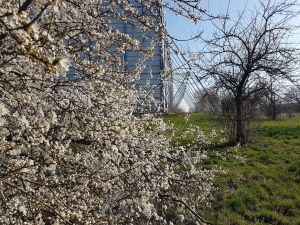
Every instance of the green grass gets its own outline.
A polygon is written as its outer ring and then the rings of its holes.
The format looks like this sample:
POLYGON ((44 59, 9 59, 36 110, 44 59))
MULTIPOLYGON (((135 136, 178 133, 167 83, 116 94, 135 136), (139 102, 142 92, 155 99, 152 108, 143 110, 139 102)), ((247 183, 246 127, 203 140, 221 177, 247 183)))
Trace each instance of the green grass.
POLYGON ((220 127, 220 126, 215 119, 208 115, 204 114, 189 114, 187 123, 185 123, 184 118, 185 117, 184 114, 166 114, 168 115, 164 115, 163 119, 167 122, 171 123, 175 125, 175 127, 179 128, 182 130, 186 130, 191 124, 194 125, 200 126, 201 128, 205 130, 209 130, 215 127, 220 127))
MULTIPOLYGON (((206 167, 221 166, 228 172, 224 175, 217 177, 216 182, 215 200, 212 204, 212 208, 201 208, 202 213, 208 220, 217 225, 243 225, 266 224, 282 225, 287 224, 296 225, 300 225, 300 115, 293 118, 284 118, 278 121, 262 120, 258 130, 255 132, 254 139, 250 144, 235 151, 226 151, 226 148, 218 148, 218 151, 227 159, 224 160, 212 153, 208 159, 203 162, 206 167), (239 156, 245 158, 245 161, 239 160, 239 156)), ((194 124, 206 130, 208 130, 214 127, 221 128, 214 119, 206 115, 192 114, 188 123, 185 123, 182 115, 173 115, 165 116, 164 120, 174 123, 174 126, 182 130, 186 130, 189 124, 194 124)))
MULTIPOLYGON (((195 139, 195 135, 188 135, 187 137, 183 138, 182 139, 182 134, 186 131, 192 126, 196 126, 200 127, 203 132, 207 135, 209 135, 212 130, 213 129, 217 131, 219 134, 223 127, 219 124, 217 120, 212 117, 208 115, 202 114, 189 114, 188 119, 188 120, 185 119, 185 115, 183 114, 168 114, 163 116, 164 121, 169 124, 172 124, 175 128, 176 131, 174 136, 172 137, 172 141, 180 145, 184 145, 191 142, 195 139)), ((224 135, 220 135, 213 141, 217 142, 220 138, 224 137, 224 135)), ((170 130, 169 132, 166 133, 170 133, 170 130)))

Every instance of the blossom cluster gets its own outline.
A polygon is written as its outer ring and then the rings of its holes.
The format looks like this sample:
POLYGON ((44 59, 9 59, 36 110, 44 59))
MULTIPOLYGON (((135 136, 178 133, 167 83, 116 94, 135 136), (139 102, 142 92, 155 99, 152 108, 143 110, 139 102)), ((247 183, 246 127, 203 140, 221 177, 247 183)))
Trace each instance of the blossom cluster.
POLYGON ((140 70, 138 66, 135 70, 125 73, 119 56, 128 49, 140 49, 139 43, 132 38, 119 32, 111 27, 107 18, 114 17, 130 21, 139 21, 140 29, 151 27, 152 16, 157 12, 150 12, 154 1, 145 1, 144 6, 149 8, 149 15, 139 15, 128 1, 79 0, 75 1, 51 0, 20 1, 8 0, 0 3, 0 189, 0 224, 159 224, 171 224, 171 219, 166 216, 166 209, 178 201, 187 202, 194 207, 207 199, 210 193, 212 172, 195 168, 194 164, 204 157, 201 153, 194 154, 185 148, 172 147, 169 140, 162 133, 165 126, 162 121, 149 115, 135 115, 136 108, 139 103, 139 93, 133 89, 133 82, 139 76, 140 70), (194 188, 200 190, 194 200, 189 192, 194 188), (71 78, 67 76, 68 71, 75 71, 76 76, 71 78))

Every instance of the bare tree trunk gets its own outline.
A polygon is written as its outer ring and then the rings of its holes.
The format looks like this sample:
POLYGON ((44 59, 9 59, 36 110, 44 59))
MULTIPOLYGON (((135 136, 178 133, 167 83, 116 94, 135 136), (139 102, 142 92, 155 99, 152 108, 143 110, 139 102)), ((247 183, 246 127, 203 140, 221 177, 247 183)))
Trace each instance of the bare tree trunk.
POLYGON ((274 100, 272 103, 272 120, 276 120, 277 118, 277 114, 276 103, 274 100))
POLYGON ((245 136, 243 124, 243 117, 242 102, 240 98, 241 97, 237 97, 236 102, 236 131, 235 138, 237 143, 239 143, 243 144, 245 141, 245 136))
POLYGON ((271 91, 270 96, 271 112, 271 118, 272 120, 276 120, 277 113, 276 106, 276 98, 275 94, 273 90, 273 81, 271 81, 271 91))

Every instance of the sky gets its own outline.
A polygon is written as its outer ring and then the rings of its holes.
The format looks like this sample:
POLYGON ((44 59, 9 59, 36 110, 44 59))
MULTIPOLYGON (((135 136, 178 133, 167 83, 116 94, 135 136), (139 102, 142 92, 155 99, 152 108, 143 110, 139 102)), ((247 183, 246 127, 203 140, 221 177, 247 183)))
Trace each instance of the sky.
MULTIPOLYGON (((201 21, 196 24, 189 20, 185 18, 175 15, 169 11, 166 11, 166 16, 165 18, 168 32, 173 36, 179 39, 187 39, 198 32, 202 30, 207 33, 213 30, 208 21, 201 21)), ((229 14, 233 14, 239 10, 244 9, 245 5, 249 4, 247 0, 203 0, 201 6, 209 13, 213 15, 221 15, 226 13, 229 3, 229 14)), ((191 45, 191 43, 183 43, 186 45, 191 45)), ((257 0, 249 0, 253 2, 257 0)))
MULTIPOLYGON (((203 30, 207 33, 211 31, 212 29, 210 22, 206 22, 200 21, 199 23, 195 24, 187 19, 179 16, 175 16, 174 14, 169 11, 166 11, 165 18, 168 32, 175 37, 179 39, 186 39, 197 33, 198 31, 203 30)), ((259 0, 202 0, 201 6, 209 13, 213 15, 225 15, 228 7, 229 16, 232 18, 239 12, 246 8, 247 9, 253 9, 257 4, 259 0)), ((300 17, 294 19, 293 23, 300 25, 300 17)), ((297 0, 298 8, 300 11, 300 0, 297 0)), ((300 38, 300 35, 297 36, 300 38)), ((261 0, 266 1, 268 0, 261 0)))
MULTIPOLYGON (((182 17, 176 16, 172 13, 166 10, 165 15, 165 19, 168 32, 174 37, 178 39, 188 39, 201 31, 205 32, 202 34, 209 36, 209 33, 213 31, 213 27, 209 21, 201 21, 197 24, 182 17)), ((202 8, 206 9, 209 14, 216 15, 226 15, 227 9, 230 18, 234 18, 237 14, 245 9, 254 9, 258 2, 258 0, 203 0, 201 4, 202 4, 202 8)), ((201 49, 201 47, 197 41, 188 41, 184 42, 177 42, 184 51, 197 51, 197 49, 201 49)), ((292 37, 290 41, 293 42, 300 43, 300 29, 296 34, 292 37)), ((190 110, 187 103, 183 100, 180 106, 186 111, 190 110)), ((295 24, 300 26, 300 16, 292 21, 295 24)), ((297 0, 298 8, 300 12, 300 0, 297 0)), ((298 45, 300 48, 300 44, 298 45)), ((263 0, 261 1, 267 1, 263 0)))

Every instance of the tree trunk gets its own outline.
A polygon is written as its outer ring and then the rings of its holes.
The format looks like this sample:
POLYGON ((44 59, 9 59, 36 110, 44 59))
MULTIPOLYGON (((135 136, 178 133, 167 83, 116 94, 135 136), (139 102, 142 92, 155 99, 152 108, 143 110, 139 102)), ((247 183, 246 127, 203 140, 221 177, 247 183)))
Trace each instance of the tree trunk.
MULTIPOLYGON (((276 106, 276 97, 274 91, 273 93, 273 89, 272 89, 271 90, 271 99, 270 97, 271 105, 271 118, 272 120, 276 120, 277 113, 276 106)), ((271 87, 272 88, 272 85, 271 87)))
POLYGON ((237 98, 236 101, 236 131, 235 138, 237 143, 244 144, 245 140, 245 136, 243 124, 243 115, 242 102, 240 98, 237 98))
POLYGON ((272 120, 276 120, 277 118, 277 117, 276 102, 274 102, 276 101, 272 102, 272 120))

